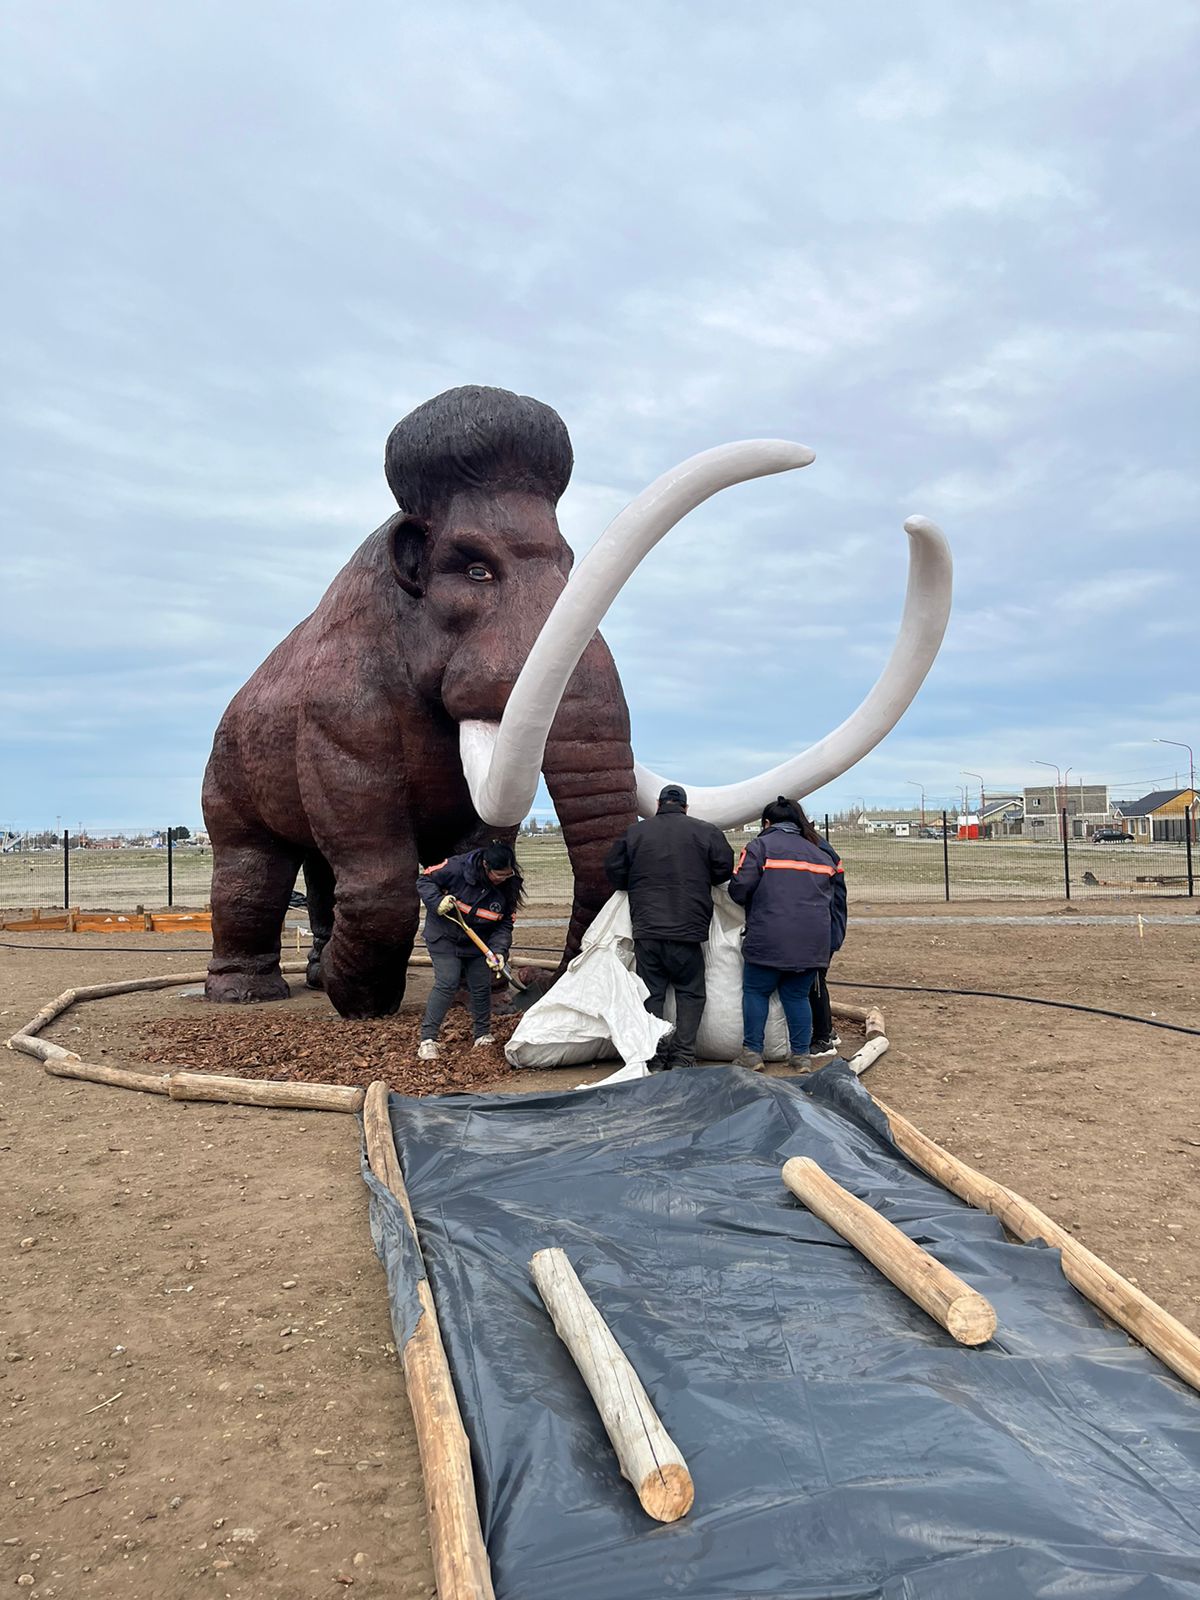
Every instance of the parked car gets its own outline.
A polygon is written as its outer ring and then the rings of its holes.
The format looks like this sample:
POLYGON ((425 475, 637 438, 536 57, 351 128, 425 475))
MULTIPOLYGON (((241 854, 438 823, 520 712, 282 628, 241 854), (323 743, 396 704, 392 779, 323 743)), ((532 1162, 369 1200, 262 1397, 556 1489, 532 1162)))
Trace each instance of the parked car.
POLYGON ((1092 838, 1093 843, 1111 842, 1116 843, 1131 843, 1135 841, 1132 833, 1114 828, 1097 829, 1092 838))

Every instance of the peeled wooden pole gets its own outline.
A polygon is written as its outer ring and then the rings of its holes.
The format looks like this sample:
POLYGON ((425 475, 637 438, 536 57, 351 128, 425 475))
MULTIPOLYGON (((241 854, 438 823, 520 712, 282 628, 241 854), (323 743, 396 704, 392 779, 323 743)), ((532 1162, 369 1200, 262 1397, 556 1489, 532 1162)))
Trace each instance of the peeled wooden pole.
POLYGON ((869 1036, 863 1047, 848 1060, 847 1064, 856 1075, 860 1076, 889 1049, 889 1042, 884 1034, 876 1033, 869 1036))
MULTIPOLYGON (((420 1279, 417 1290, 422 1312, 416 1328, 400 1353, 420 1451, 431 1545, 439 1600, 495 1600, 489 1561, 480 1526, 469 1449, 441 1336, 436 1310, 428 1280, 420 1279)), ((391 1131, 386 1083, 377 1080, 368 1087, 363 1111, 364 1131, 370 1168, 401 1204, 415 1242, 418 1237, 391 1131)))
POLYGON ((67 1054, 45 1057, 44 1064, 46 1072, 54 1076, 94 1082, 166 1096, 168 1092, 168 1075, 164 1073, 150 1073, 86 1062, 75 1056, 67 1054))
POLYGON ((361 1088, 319 1083, 287 1082, 267 1082, 230 1076, 179 1070, 168 1076, 168 1093, 173 1100, 211 1101, 272 1107, 358 1112, 364 1104, 364 1092, 361 1088))
POLYGON ((842 1017, 864 1026, 868 1041, 875 1035, 882 1035, 886 1032, 883 1011, 877 1007, 861 1007, 838 1001, 831 1001, 831 1016, 842 1017))
POLYGON ((990 1303, 868 1205, 846 1191, 809 1158, 799 1157, 788 1160, 781 1171, 786 1186, 814 1213, 851 1244, 960 1343, 973 1346, 987 1342, 996 1330, 996 1315, 990 1303))
POLYGON ((1037 1238, 1060 1250, 1064 1275, 1075 1288, 1194 1389, 1200 1390, 1200 1339, 1149 1297, 1079 1243, 1031 1203, 957 1159, 880 1101, 875 1101, 888 1120, 895 1143, 913 1164, 971 1205, 995 1215, 1009 1232, 1024 1242, 1037 1238))
POLYGON ((681 1453, 663 1426, 633 1368, 587 1293, 562 1249, 548 1248, 535 1253, 530 1264, 531 1274, 558 1332, 580 1371, 615 1450, 623 1475, 632 1483, 644 1510, 659 1522, 672 1522, 684 1517, 694 1502, 694 1485, 681 1453))

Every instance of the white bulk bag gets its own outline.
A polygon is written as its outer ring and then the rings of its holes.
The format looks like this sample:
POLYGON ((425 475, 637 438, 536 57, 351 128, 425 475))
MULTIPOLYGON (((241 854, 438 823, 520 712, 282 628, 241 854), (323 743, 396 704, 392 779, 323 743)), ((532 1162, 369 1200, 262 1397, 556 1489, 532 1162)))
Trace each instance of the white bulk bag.
POLYGON ((619 1055, 626 1065, 643 1065, 654 1055, 660 1039, 670 1031, 670 1024, 650 1015, 643 1006, 648 990, 633 970, 632 937, 627 894, 617 893, 608 900, 585 934, 582 948, 550 991, 525 1012, 505 1048, 505 1057, 513 1067, 550 1067, 579 1065, 619 1055))
MULTIPOLYGON (((585 934, 581 951, 549 993, 526 1011, 505 1048, 506 1059, 515 1067, 571 1066, 618 1056, 630 1067, 647 1062, 674 1021, 673 993, 667 996, 667 1023, 650 1016, 643 1007, 647 990, 634 971, 633 944, 627 894, 619 892, 612 895, 585 934)), ((698 1039, 697 1056, 710 1061, 731 1061, 742 1046, 742 974, 741 935, 745 916, 723 885, 713 889, 714 913, 705 950, 707 1000, 698 1039)), ((784 1060, 789 1054, 788 1034, 778 996, 771 999, 764 1054, 767 1060, 784 1060)))
MULTIPOLYGON (((706 1004, 697 1039, 697 1058, 717 1062, 730 1062, 743 1046, 742 985, 743 970, 742 933, 745 923, 745 911, 733 901, 725 884, 713 889, 714 912, 705 949, 706 1004)), ((770 1000, 763 1055, 767 1061, 786 1061, 791 1051, 782 1004, 776 993, 770 1000)), ((674 990, 667 993, 666 1016, 674 1022, 674 990)))

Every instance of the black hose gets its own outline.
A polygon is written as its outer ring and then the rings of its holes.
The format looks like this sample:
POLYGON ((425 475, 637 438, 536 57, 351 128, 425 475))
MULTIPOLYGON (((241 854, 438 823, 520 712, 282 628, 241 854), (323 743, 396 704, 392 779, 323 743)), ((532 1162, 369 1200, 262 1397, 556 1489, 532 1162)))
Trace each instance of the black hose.
POLYGON ((1200 1037, 1200 1029, 1090 1006, 1050 999, 989 991, 875 983, 846 979, 840 979, 838 987, 883 990, 904 993, 927 994, 998 999, 1068 1010, 1139 1024, 1200 1037))
MULTIPOLYGON (((28 951, 70 953, 118 953, 130 955, 193 954, 212 955, 212 947, 157 947, 147 950, 139 950, 132 947, 66 946, 27 945, 0 941, 0 948, 28 951)), ((520 946, 521 954, 542 954, 560 956, 562 948, 520 946)), ((281 959, 287 955, 286 951, 281 953, 281 959)))
MULTIPOLYGON (((989 991, 878 983, 841 979, 838 987, 869 989, 894 992, 997 999, 1067 1010, 1129 1022, 1200 1037, 1200 1029, 1142 1017, 1107 1009, 1043 998, 989 991)), ((87 946, 83 953, 111 953, 151 955, 172 954, 211 954, 211 947, 192 947, 139 951, 125 947, 103 947, 87 946)), ((79 946, 40 946, 16 944, 0 941, 0 948, 54 952, 81 953, 79 946)), ((561 955, 560 949, 527 946, 522 948, 522 954, 561 955)))

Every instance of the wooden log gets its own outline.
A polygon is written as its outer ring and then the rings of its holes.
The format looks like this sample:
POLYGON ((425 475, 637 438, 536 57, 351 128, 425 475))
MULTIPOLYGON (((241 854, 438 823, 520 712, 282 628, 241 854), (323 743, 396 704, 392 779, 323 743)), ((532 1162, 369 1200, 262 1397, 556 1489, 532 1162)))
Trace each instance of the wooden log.
POLYGON ((37 1034, 71 1006, 77 998, 77 990, 68 989, 44 1006, 39 1011, 24 1027, 20 1029, 7 1041, 10 1048, 19 1050, 23 1046, 18 1042, 23 1036, 27 1038, 37 1034))
POLYGON ((144 1072, 86 1062, 65 1052, 61 1055, 48 1056, 44 1060, 45 1071, 51 1075, 98 1083, 162 1095, 168 1095, 168 1078, 166 1074, 144 1072))
POLYGON ((694 1502, 694 1485, 684 1458, 662 1424, 638 1376, 581 1283, 564 1251, 549 1247, 535 1253, 530 1262, 531 1275, 553 1321, 556 1332, 569 1351, 593 1399, 625 1477, 631 1482, 646 1513, 662 1523, 682 1519, 694 1502))
POLYGON ((293 1082, 267 1082, 224 1075, 177 1070, 168 1074, 168 1093, 173 1100, 199 1100, 284 1108, 295 1108, 355 1113, 362 1109, 365 1092, 359 1088, 328 1084, 293 1082))
POLYGON ((974 1346, 987 1342, 995 1333, 996 1315, 989 1302, 872 1208, 837 1184, 814 1160, 798 1156, 787 1161, 782 1170, 784 1183, 806 1206, 876 1266, 886 1277, 962 1344, 974 1346))
MULTIPOLYGON (((208 977, 207 969, 142 978, 116 981, 80 987, 70 992, 77 1001, 93 1000, 125 993, 148 991, 189 984, 204 983, 208 977)), ((284 976, 302 974, 306 969, 306 962, 284 962, 279 969, 284 976)))
POLYGON ((883 1035, 886 1031, 883 1011, 876 1006, 864 1007, 856 1006, 846 1003, 831 1001, 831 1016, 841 1017, 864 1026, 868 1038, 877 1035, 883 1035))
MULTIPOLYGON (((469 1448, 445 1352, 429 1281, 419 1280, 418 1295, 422 1313, 415 1330, 400 1353, 419 1446, 435 1575, 439 1600, 495 1600, 489 1562, 480 1527, 469 1448)), ((390 1127, 387 1084, 376 1080, 367 1091, 363 1113, 365 1142, 371 1171, 401 1204, 415 1243, 417 1233, 390 1127)))
POLYGON ((52 1042, 38 1038, 31 1038, 26 1035, 15 1035, 7 1042, 9 1047, 34 1057, 44 1062, 49 1060, 61 1058, 79 1060, 78 1054, 52 1042))
POLYGON ((870 1036, 864 1045, 847 1063, 850 1068, 856 1075, 860 1076, 889 1049, 889 1042, 883 1033, 877 1033, 870 1036))
MULTIPOLYGON (((539 970, 558 972, 561 962, 542 958, 526 958, 518 956, 509 959, 508 965, 526 966, 539 970)), ((428 967, 432 965, 431 958, 423 952, 414 952, 409 959, 408 965, 418 967, 428 967)))
POLYGON ((1138 1288, 1087 1249, 1030 1202, 956 1158, 879 1100, 875 1102, 887 1118, 896 1144, 913 1164, 972 1206, 995 1215, 1009 1232, 1024 1243, 1037 1238, 1060 1250, 1064 1276, 1084 1296, 1192 1387, 1200 1392, 1200 1339, 1138 1288))

